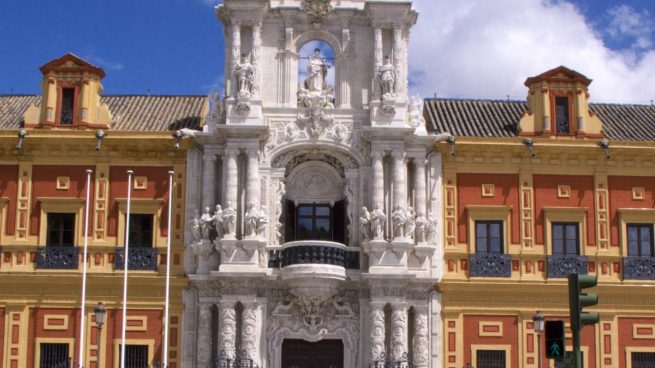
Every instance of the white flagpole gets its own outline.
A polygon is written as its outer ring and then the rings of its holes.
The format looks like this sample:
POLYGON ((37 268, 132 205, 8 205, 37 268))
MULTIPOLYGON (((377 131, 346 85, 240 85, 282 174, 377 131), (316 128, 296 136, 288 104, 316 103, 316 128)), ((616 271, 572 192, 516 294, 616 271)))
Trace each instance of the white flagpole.
POLYGON ((171 228, 172 215, 173 183, 174 171, 169 171, 169 194, 167 232, 167 250, 166 273, 165 300, 165 308, 163 328, 164 328, 164 336, 163 361, 163 368, 168 367, 168 350, 169 330, 168 326, 169 316, 170 281, 171 246, 171 237, 172 239, 171 228))
POLYGON ((81 368, 84 366, 85 334, 85 324, 86 320, 85 312, 86 290, 88 243, 89 215, 90 189, 91 176, 93 172, 91 169, 86 170, 87 175, 86 198, 84 224, 84 236, 83 259, 82 291, 80 313, 80 324, 79 345, 78 366, 81 368))
POLYGON ((129 258, 129 230, 130 220, 131 198, 131 191, 133 170, 127 170, 128 178, 128 187, 127 208, 125 228, 124 262, 124 271, 123 294, 122 327, 121 350, 121 358, 120 367, 125 368, 125 351, 126 329, 127 293, 129 258))

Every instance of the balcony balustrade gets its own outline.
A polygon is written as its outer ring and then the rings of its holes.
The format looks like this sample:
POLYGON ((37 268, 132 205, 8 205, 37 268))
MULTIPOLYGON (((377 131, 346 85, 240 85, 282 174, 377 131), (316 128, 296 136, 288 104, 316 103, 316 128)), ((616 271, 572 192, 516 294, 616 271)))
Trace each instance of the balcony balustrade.
POLYGON ((625 280, 655 280, 655 257, 638 257, 631 256, 623 258, 623 276, 625 280))
POLYGON ((584 275, 588 274, 588 259, 586 256, 572 255, 550 255, 548 258, 548 278, 566 278, 570 274, 576 273, 584 275))
MULTIPOLYGON (((130 247, 129 252, 129 270, 157 271, 158 263, 158 248, 142 247, 130 247)), ((116 248, 115 269, 120 270, 124 269, 125 265, 125 247, 116 248)))
POLYGON ((471 277, 511 277, 511 255, 503 254, 479 253, 474 254, 470 254, 470 268, 469 272, 471 277))
POLYGON ((35 265, 36 269, 58 269, 62 270, 71 269, 77 269, 79 264, 79 257, 80 251, 79 247, 67 246, 45 246, 36 248, 36 263, 35 265))
POLYGON ((298 241, 285 244, 283 249, 279 251, 272 251, 269 255, 269 267, 274 268, 282 268, 294 265, 313 264, 339 266, 348 269, 359 269, 359 252, 355 251, 348 251, 343 244, 321 241, 298 241))

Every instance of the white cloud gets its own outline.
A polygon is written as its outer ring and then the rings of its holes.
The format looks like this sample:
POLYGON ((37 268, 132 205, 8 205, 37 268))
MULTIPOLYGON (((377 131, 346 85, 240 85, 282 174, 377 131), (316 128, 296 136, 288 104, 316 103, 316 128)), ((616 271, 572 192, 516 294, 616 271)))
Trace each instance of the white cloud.
POLYGON ((525 79, 563 64, 594 80, 590 88, 591 98, 596 101, 638 102, 646 103, 655 98, 655 52, 652 48, 643 50, 637 58, 631 50, 616 51, 608 48, 590 24, 572 4, 565 1, 531 0, 414 0, 415 8, 420 12, 419 21, 412 33, 410 48, 410 62, 412 90, 428 98, 436 92, 441 97, 465 97, 503 99, 508 95, 514 99, 524 99, 528 89, 523 84, 525 79))
POLYGON ((92 54, 83 57, 88 61, 107 70, 118 71, 124 69, 124 64, 110 61, 92 54))
POLYGON ((622 4, 609 9, 607 13, 610 19, 607 29, 607 33, 614 39, 621 40, 629 38, 633 39, 631 48, 639 50, 652 48, 653 44, 651 38, 653 31, 653 25, 648 11, 646 10, 639 12, 628 5, 622 4))

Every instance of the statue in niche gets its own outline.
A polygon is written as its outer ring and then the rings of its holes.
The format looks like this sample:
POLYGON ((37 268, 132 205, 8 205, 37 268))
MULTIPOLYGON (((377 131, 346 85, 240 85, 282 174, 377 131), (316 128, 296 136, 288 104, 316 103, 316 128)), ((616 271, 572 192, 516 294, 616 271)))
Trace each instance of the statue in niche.
POLYGON ((199 217, 195 214, 194 217, 190 222, 190 226, 192 241, 193 243, 197 243, 201 242, 202 238, 202 233, 200 221, 199 217))
POLYGON ((433 213, 430 213, 428 217, 427 224, 426 236, 427 240, 430 244, 436 244, 437 238, 437 231, 438 221, 436 217, 433 213))
POLYGON ((221 205, 216 205, 216 209, 213 216, 214 221, 214 225, 217 233, 217 238, 220 239, 223 237, 223 211, 221 205))
POLYGON ((374 239, 382 239, 384 236, 384 224, 387 218, 383 210, 381 209, 378 203, 375 208, 371 214, 371 234, 374 239))
POLYGON ((387 54, 384 59, 384 64, 378 66, 377 71, 377 76, 381 89, 381 95, 384 99, 388 99, 393 97, 394 94, 395 78, 396 80, 394 67, 390 60, 390 58, 387 54))
POLYGON ((327 90, 327 77, 329 66, 325 59, 321 54, 320 49, 316 48, 313 56, 309 58, 307 66, 308 77, 304 80, 304 88, 311 92, 323 92, 327 90))
POLYGON ((405 236, 410 239, 414 239, 414 237, 416 226, 416 220, 413 208, 409 206, 405 214, 406 218, 404 232, 405 236))
POLYGON ((223 212, 223 234, 232 236, 232 237, 236 235, 236 210, 231 206, 231 202, 228 201, 223 212))
POLYGON ((252 84, 254 73, 254 69, 252 65, 248 60, 247 54, 242 54, 241 58, 241 62, 235 66, 234 72, 237 80, 238 88, 238 97, 249 97, 251 93, 252 89, 252 84))
POLYGON ((362 211, 362 215, 360 218, 360 223, 363 240, 363 241, 367 241, 371 239, 371 216, 367 208, 363 206, 362 211))
POLYGON ((427 223, 428 225, 427 219, 424 215, 424 214, 419 212, 417 217, 416 220, 416 239, 417 243, 423 243, 426 241, 426 237, 427 223))
POLYGON ((259 211, 256 207, 254 203, 248 203, 248 208, 244 216, 245 224, 245 236, 256 236, 257 224, 259 220, 259 211))
POLYGON ((397 205, 394 209, 392 216, 393 232, 394 238, 404 238, 404 230, 406 219, 405 212, 397 205))
POLYGON ((259 216, 257 220, 256 229, 256 233, 258 237, 263 238, 265 235, 266 230, 268 226, 269 220, 268 215, 266 211, 266 206, 262 206, 259 212, 259 216))
POLYGON ((202 239, 204 241, 209 241, 211 236, 212 227, 214 220, 211 211, 210 207, 205 207, 204 212, 199 220, 201 229, 202 239))

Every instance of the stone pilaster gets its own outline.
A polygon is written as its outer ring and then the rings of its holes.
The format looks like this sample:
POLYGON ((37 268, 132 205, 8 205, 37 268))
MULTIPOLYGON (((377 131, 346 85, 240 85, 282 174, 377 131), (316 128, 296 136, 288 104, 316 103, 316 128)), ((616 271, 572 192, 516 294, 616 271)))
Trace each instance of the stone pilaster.
POLYGON ((406 307, 404 303, 392 303, 391 326, 391 333, 390 356, 395 360, 399 360, 402 358, 403 354, 408 352, 408 344, 407 327, 408 329, 407 312, 406 307))
POLYGON ((238 179, 237 156, 238 150, 230 147, 226 152, 226 207, 228 201, 232 207, 236 209, 238 190, 238 179))
POLYGON ((421 215, 426 216, 426 205, 427 201, 426 196, 426 159, 422 157, 414 158, 414 177, 415 199, 415 211, 417 215, 421 215))
POLYGON ((414 320, 413 343, 413 356, 412 358, 415 368, 427 368, 429 365, 429 331, 428 308, 427 305, 418 307, 414 306, 414 320))
POLYGON ((384 351, 385 353, 385 337, 386 333, 385 328, 384 304, 380 302, 371 302, 370 307, 370 351, 369 358, 371 363, 379 359, 384 351))
POLYGON ((212 336, 211 332, 212 320, 212 311, 211 309, 212 305, 208 304, 199 304, 198 330, 197 353, 197 367, 205 367, 209 365, 212 358, 211 356, 212 348, 212 336))
POLYGON ((374 209, 378 205, 383 209, 384 195, 384 171, 382 158, 382 154, 379 150, 372 153, 373 179, 373 191, 372 196, 373 202, 372 204, 374 209))
POLYGON ((242 313, 241 336, 241 351, 244 351, 249 355, 247 356, 257 362, 258 354, 257 347, 258 343, 257 334, 259 324, 258 319, 258 305, 254 302, 247 303, 244 303, 244 308, 242 313))
POLYGON ((262 44, 261 36, 262 20, 257 18, 254 22, 252 29, 252 63, 254 71, 252 86, 252 95, 255 99, 259 98, 260 93, 261 71, 261 42, 262 44))
MULTIPOLYGON (((239 64, 241 51, 241 20, 232 20, 232 25, 231 30, 232 36, 231 45, 232 43, 231 60, 231 71, 233 75, 235 67, 239 64)), ((229 92, 235 96, 236 96, 236 91, 238 88, 238 83, 235 75, 232 79, 233 89, 229 92)))
POLYGON ((247 179, 246 191, 246 195, 247 203, 249 204, 253 203, 258 210, 260 206, 260 182, 259 169, 258 150, 255 148, 248 151, 247 179))
POLYGON ((405 175, 406 177, 405 168, 405 152, 396 150, 392 153, 393 163, 393 173, 394 195, 394 207, 398 206, 402 209, 406 209, 406 188, 405 175))
POLYGON ((403 93, 402 84, 402 77, 403 57, 402 59, 403 51, 403 41, 402 43, 403 28, 401 24, 395 24, 393 32, 393 55, 395 74, 396 77, 395 90, 394 92, 399 95, 403 93))
POLYGON ((381 26, 379 24, 375 25, 374 34, 374 64, 376 67, 382 65, 383 61, 383 34, 381 26))
POLYGON ((236 312, 232 301, 220 302, 218 306, 219 310, 219 317, 218 352, 225 351, 226 355, 233 359, 236 351, 236 337, 237 329, 236 312))
POLYGON ((216 167, 216 163, 217 159, 216 155, 212 152, 207 152, 203 157, 203 162, 204 166, 203 171, 203 198, 202 202, 204 207, 208 207, 213 208, 216 203, 215 193, 216 167))

